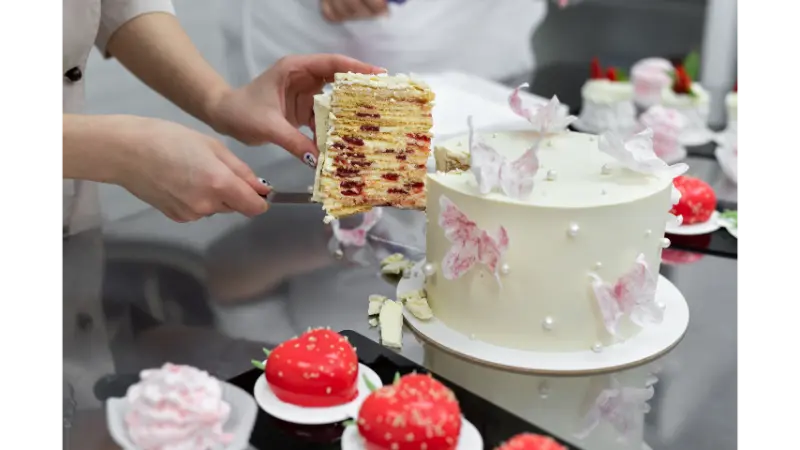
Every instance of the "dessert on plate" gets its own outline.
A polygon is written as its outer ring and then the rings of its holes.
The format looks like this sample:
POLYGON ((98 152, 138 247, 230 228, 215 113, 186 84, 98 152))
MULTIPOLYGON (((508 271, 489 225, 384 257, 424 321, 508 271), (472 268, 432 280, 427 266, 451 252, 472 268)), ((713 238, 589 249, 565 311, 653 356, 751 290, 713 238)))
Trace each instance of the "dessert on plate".
POLYGON ((603 69, 598 58, 593 58, 591 65, 590 79, 582 86, 582 106, 578 124, 582 130, 597 133, 612 130, 624 133, 633 130, 636 124, 636 109, 633 102, 634 89, 627 77, 620 69, 612 67, 603 69))
POLYGON ((124 420, 130 440, 139 450, 161 450, 182 449, 191 450, 219 448, 228 444, 233 440, 233 435, 224 432, 223 427, 231 414, 231 407, 223 398, 223 390, 220 381, 205 372, 192 367, 168 364, 158 369, 145 370, 141 372, 141 381, 129 388, 126 398, 130 406, 124 420))
POLYGON ((317 142, 320 151, 314 187, 313 200, 321 203, 329 220, 367 211, 376 206, 390 206, 408 209, 425 209, 425 181, 431 138, 433 93, 424 82, 405 75, 370 75, 350 73, 337 73, 334 79, 332 93, 315 95, 314 107, 317 142))
POLYGON ((360 368, 355 350, 346 338, 332 330, 320 328, 310 330, 295 338, 285 341, 270 351, 265 351, 267 358, 266 365, 258 361, 253 361, 254 366, 264 369, 266 382, 277 398, 283 402, 302 407, 328 407, 342 405, 352 401, 358 396, 357 379, 360 368))
POLYGON ((462 416, 458 401, 451 390, 427 374, 410 374, 396 379, 394 383, 376 390, 361 404, 355 424, 359 435, 367 450, 418 450, 422 448, 429 450, 455 450, 458 446, 462 428, 462 416))
POLYGON ((497 448, 496 450, 567 450, 567 448, 563 446, 553 439, 547 436, 539 435, 531 433, 522 433, 512 437, 497 448))
POLYGON ((707 183, 700 179, 684 175, 675 178, 673 184, 680 193, 680 200, 672 207, 671 214, 682 217, 682 225, 689 225, 707 222, 716 210, 717 201, 715 193, 712 187, 707 183))
MULTIPOLYGON (((610 131, 598 137, 562 129, 545 135, 534 132, 500 132, 489 135, 468 134, 442 143, 438 152, 462 158, 469 166, 468 170, 450 170, 441 164, 428 180, 425 291, 433 316, 452 330, 488 344, 527 351, 556 352, 602 351, 606 347, 635 337, 644 327, 657 326, 663 319, 664 305, 656 301, 656 286, 662 249, 670 244, 663 238, 673 202, 673 179, 689 168, 684 164, 668 165, 654 153, 652 129, 624 138, 610 131)), ((541 107, 526 114, 535 122, 552 122, 551 111, 541 107)))

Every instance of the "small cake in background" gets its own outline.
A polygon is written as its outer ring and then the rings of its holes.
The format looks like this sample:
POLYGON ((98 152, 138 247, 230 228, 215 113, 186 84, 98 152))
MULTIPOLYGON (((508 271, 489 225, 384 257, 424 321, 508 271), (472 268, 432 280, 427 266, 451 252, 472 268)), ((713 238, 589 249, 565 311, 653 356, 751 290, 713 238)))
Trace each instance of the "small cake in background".
POLYGON ((567 450, 567 447, 563 446, 553 439, 549 437, 530 433, 523 433, 515 436, 510 439, 497 448, 496 450, 567 450))
POLYGON ((293 405, 307 407, 328 407, 342 405, 354 400, 358 396, 357 379, 360 368, 355 350, 346 338, 332 330, 320 328, 307 331, 298 337, 285 341, 269 352, 265 350, 267 357, 266 366, 257 361, 252 363, 265 371, 265 378, 271 390, 279 400, 293 405))
POLYGON ((185 449, 210 449, 227 444, 233 439, 232 435, 223 432, 223 426, 231 414, 231 406, 223 400, 223 391, 220 381, 205 372, 192 367, 176 365, 167 363, 161 368, 141 371, 141 381, 130 387, 126 395, 130 408, 124 419, 130 440, 140 450, 185 449))
POLYGON ((707 127, 710 99, 708 92, 696 80, 698 75, 700 62, 698 53, 693 52, 686 59, 684 63, 675 67, 674 80, 671 86, 663 90, 661 104, 668 108, 674 109, 681 113, 684 117, 686 124, 681 134, 681 140, 684 145, 701 145, 711 140, 711 134, 707 127))
POLYGON ((686 151, 680 142, 680 134, 685 124, 685 120, 683 116, 674 109, 665 108, 659 105, 655 105, 640 116, 639 121, 642 129, 649 128, 653 131, 653 149, 657 156, 669 164, 686 158, 686 151))
POLYGON ((312 200, 321 202, 327 214, 326 221, 366 211, 377 206, 390 206, 407 209, 425 209, 425 184, 431 140, 433 93, 426 83, 405 75, 370 75, 350 73, 336 73, 334 79, 332 93, 316 95, 314 107, 318 147, 320 151, 312 200))
POLYGON ((707 222, 709 220, 716 209, 717 201, 715 193, 712 187, 707 183, 697 178, 684 175, 677 177, 673 180, 673 184, 681 195, 679 202, 672 207, 670 213, 676 216, 682 216, 682 225, 689 225, 707 222))
POLYGON ((734 86, 733 91, 728 93, 726 96, 725 102, 726 106, 728 123, 728 129, 736 128, 738 121, 738 81, 734 86))
POLYGON ((451 390, 429 375, 417 374, 410 374, 399 378, 392 384, 374 391, 364 402, 360 408, 356 422, 358 432, 368 450, 384 449, 403 450, 453 450, 457 448, 462 426, 462 418, 459 403, 451 390))
POLYGON ((674 71, 674 67, 668 60, 661 58, 646 58, 636 63, 631 70, 631 77, 634 90, 634 102, 644 110, 652 106, 660 103, 663 91, 672 84, 672 74, 674 71))
POLYGON ((579 119, 576 125, 587 131, 599 134, 608 131, 614 131, 625 133, 632 131, 636 123, 636 111, 633 101, 633 87, 622 70, 612 67, 603 69, 598 58, 593 58, 591 65, 590 78, 584 85, 582 89, 582 107, 579 119))

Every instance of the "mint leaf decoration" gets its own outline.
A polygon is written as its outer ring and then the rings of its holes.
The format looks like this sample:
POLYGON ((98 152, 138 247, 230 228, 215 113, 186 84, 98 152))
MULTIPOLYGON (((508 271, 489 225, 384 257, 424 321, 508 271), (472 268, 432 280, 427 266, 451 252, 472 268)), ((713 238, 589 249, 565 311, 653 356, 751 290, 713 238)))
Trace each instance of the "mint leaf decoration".
POLYGON ((732 224, 734 228, 738 228, 738 211, 732 210, 725 210, 721 215, 722 218, 727 220, 732 224))
POLYGON ((684 61, 683 65, 686 73, 692 81, 696 81, 698 78, 700 67, 700 54, 696 51, 691 51, 687 56, 684 61))
POLYGON ((348 427, 356 425, 356 421, 354 419, 351 419, 347 420, 342 423, 344 427, 348 427))
POLYGON ((400 381, 401 376, 399 372, 396 372, 393 380, 393 384, 395 384, 400 381))
POLYGON ((266 357, 269 357, 269 355, 271 352, 271 351, 265 348, 262 348, 262 350, 266 357))
POLYGON ((616 68, 616 71, 617 81, 621 82, 625 82, 630 80, 630 78, 628 74, 625 70, 620 68, 616 68))
POLYGON ((369 379, 366 375, 362 375, 362 378, 370 392, 374 392, 378 389, 369 379))
POLYGON ((251 364, 256 368, 258 369, 265 370, 265 364, 261 361, 260 361, 253 359, 252 361, 251 359, 251 364))

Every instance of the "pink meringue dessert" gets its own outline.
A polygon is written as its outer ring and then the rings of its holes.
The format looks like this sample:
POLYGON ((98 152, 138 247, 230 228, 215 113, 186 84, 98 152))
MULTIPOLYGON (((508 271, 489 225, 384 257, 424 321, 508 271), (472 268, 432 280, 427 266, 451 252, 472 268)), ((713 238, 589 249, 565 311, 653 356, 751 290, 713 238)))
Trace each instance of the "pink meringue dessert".
POLYGON ((141 372, 141 381, 128 389, 126 397, 131 407, 124 420, 130 439, 140 450, 194 450, 209 449, 228 444, 234 437, 223 432, 223 426, 230 416, 231 406, 223 400, 223 392, 221 382, 207 373, 192 367, 167 363, 159 369, 145 370, 141 372))

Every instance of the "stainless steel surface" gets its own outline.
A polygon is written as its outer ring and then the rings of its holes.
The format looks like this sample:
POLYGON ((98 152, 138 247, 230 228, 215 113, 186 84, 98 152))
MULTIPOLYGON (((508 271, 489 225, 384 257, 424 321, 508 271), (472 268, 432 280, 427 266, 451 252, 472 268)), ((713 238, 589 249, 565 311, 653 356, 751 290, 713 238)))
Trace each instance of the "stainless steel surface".
POLYGON ((279 192, 274 190, 266 196, 267 202, 271 204, 303 204, 312 203, 312 194, 308 192, 279 192))
MULTIPOLYGON (((108 395, 122 395, 127 382, 141 370, 169 361, 197 366, 225 379, 249 369, 249 361, 264 346, 272 346, 312 326, 352 329, 377 339, 376 331, 368 326, 365 310, 369 294, 394 295, 394 288, 378 275, 377 261, 403 243, 416 250, 423 249, 425 214, 413 211, 386 211, 369 249, 350 250, 339 260, 332 252, 330 228, 322 223, 323 211, 312 205, 275 205, 264 215, 253 220, 225 214, 191 224, 174 224, 153 210, 113 224, 104 231, 102 241, 92 236, 74 236, 65 241, 65 265, 73 271, 65 274, 65 300, 80 306, 65 304, 65 345, 65 379, 76 392, 70 432, 74 449, 113 448, 107 438, 85 439, 93 433, 105 436, 101 400, 108 395), (102 278, 102 291, 92 288, 102 278), (102 264, 91 265, 102 254, 102 264)), ((654 449, 724 450, 736 447, 736 261, 705 256, 692 264, 663 267, 662 272, 680 288, 689 302, 691 318, 687 335, 677 348, 656 362, 661 369, 651 413, 646 416, 645 441, 654 449)), ((299 191, 313 179, 313 172, 297 160, 285 160, 260 169, 278 190, 299 191)), ((692 173, 719 184, 719 171, 711 160, 692 161, 692 173)), ((425 351, 407 331, 402 353, 421 364, 425 351)), ((735 201, 735 187, 727 195, 735 201)))

